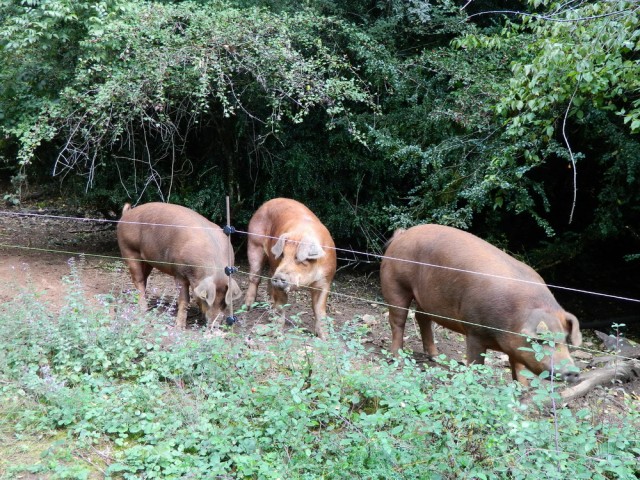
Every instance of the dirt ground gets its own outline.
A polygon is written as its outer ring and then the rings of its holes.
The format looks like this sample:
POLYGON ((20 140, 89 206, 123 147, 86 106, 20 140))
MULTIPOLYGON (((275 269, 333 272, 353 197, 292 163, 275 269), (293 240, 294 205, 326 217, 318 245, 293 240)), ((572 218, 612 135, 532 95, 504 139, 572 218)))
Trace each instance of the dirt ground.
MULTIPOLYGON (((116 294, 133 289, 127 270, 119 256, 114 223, 109 221, 97 222, 91 219, 101 218, 98 213, 61 208, 41 207, 34 205, 0 208, 0 302, 6 302, 12 298, 17 288, 35 288, 54 310, 62 305, 67 292, 63 278, 70 273, 70 258, 79 265, 86 295, 93 300, 107 294, 116 294)), ((390 331, 379 287, 378 273, 375 268, 366 273, 342 265, 337 273, 328 305, 329 314, 335 319, 336 328, 349 321, 364 323, 371 329, 365 341, 373 356, 382 356, 390 342, 390 331)), ((616 410, 624 409, 622 398, 631 396, 635 401, 640 401, 640 378, 630 383, 597 389, 580 403, 606 403, 607 407, 616 410)), ((461 362, 464 358, 464 338, 437 326, 435 334, 440 352, 461 362)), ((149 279, 149 292, 153 303, 154 297, 170 304, 178 292, 170 276, 154 271, 149 279)), ((291 311, 290 325, 296 322, 304 328, 311 329, 312 313, 308 293, 298 292, 290 297, 291 311)), ((269 312, 263 308, 239 315, 239 320, 233 330, 248 339, 257 328, 270 323, 269 312)), ((418 329, 414 321, 407 322, 405 346, 415 351, 414 357, 426 366, 431 363, 423 355, 418 329)), ((589 331, 585 331, 585 346, 593 352, 578 352, 574 357, 580 369, 587 369, 601 344, 589 331)), ((236 264, 240 270, 235 277, 244 292, 247 285, 247 265, 242 238, 233 238, 236 249, 236 264)), ((508 364, 504 355, 492 351, 486 362, 501 370, 503 375, 508 375, 508 364)), ((190 328, 203 330, 197 308, 192 304, 189 313, 190 328)), ((265 281, 259 288, 259 301, 267 301, 265 281)))

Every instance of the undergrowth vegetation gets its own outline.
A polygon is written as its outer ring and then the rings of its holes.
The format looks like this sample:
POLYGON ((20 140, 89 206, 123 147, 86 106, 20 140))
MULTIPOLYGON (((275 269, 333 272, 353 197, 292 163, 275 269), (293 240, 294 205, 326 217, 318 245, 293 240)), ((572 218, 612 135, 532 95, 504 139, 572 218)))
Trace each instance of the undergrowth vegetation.
MULTIPOLYGON (((228 331, 224 336, 202 331, 175 332, 172 317, 154 311, 142 316, 127 296, 102 296, 99 302, 87 301, 79 266, 72 262, 65 307, 54 313, 33 290, 21 290, 12 302, 0 306, 0 478, 14 478, 25 471, 41 478, 271 478, 292 479, 319 478, 416 479, 560 478, 635 479, 639 473, 638 408, 631 406, 627 417, 595 415, 594 410, 559 409, 554 419, 545 408, 523 404, 521 386, 504 380, 487 366, 466 368, 442 358, 441 367, 422 369, 411 360, 371 360, 361 341, 366 328, 354 320, 334 329, 326 343, 299 331, 277 336, 266 327, 249 341, 228 331), (31 457, 24 455, 25 445, 38 445, 31 457)), ((538 388, 549 388, 549 381, 538 388)))

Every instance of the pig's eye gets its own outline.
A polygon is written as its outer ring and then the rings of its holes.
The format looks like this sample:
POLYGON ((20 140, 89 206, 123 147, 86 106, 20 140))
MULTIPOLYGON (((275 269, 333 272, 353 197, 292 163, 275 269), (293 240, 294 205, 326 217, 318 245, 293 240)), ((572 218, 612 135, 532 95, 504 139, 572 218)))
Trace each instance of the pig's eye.
POLYGON ((299 261, 298 263, 305 267, 309 265, 309 261, 307 260, 301 260, 303 261, 299 261))

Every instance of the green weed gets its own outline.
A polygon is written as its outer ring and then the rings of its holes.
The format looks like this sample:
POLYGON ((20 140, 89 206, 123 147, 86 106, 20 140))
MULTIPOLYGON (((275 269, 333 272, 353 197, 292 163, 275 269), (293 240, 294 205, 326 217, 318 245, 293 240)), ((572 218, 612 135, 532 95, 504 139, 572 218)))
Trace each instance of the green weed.
POLYGON ((260 348, 251 348, 230 331, 224 337, 207 335, 203 332, 175 332, 170 321, 153 311, 143 316, 135 306, 116 298, 98 305, 88 302, 82 287, 81 264, 71 262, 66 305, 55 314, 33 293, 25 290, 0 309, 0 432, 2 438, 0 479, 14 478, 21 473, 32 473, 41 478, 120 478, 125 479, 218 478, 292 479, 339 478, 512 479, 541 478, 636 479, 638 472, 640 414, 634 405, 620 422, 602 423, 588 411, 558 407, 554 420, 522 404, 520 385, 499 378, 486 366, 465 367, 441 357, 439 367, 423 370, 410 358, 371 360, 362 342, 366 330, 351 321, 340 328, 329 321, 330 341, 322 342, 299 330, 256 338, 260 348), (33 446, 33 455, 24 455, 33 446))

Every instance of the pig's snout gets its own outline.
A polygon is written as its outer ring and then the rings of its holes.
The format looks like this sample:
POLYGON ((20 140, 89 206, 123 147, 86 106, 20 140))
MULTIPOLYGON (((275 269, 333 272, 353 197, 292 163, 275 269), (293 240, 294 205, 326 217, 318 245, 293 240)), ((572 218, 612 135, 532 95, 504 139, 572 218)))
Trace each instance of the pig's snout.
POLYGON ((576 383, 579 381, 580 377, 580 373, 579 371, 575 371, 572 369, 570 370, 564 371, 560 373, 560 377, 562 381, 564 381, 568 383, 576 383))
POLYGON ((290 288, 290 284, 287 277, 281 274, 276 273, 272 278, 271 281, 273 287, 279 289, 283 290, 287 290, 290 288))
POLYGON ((553 370, 557 379, 564 382, 570 383, 576 383, 580 381, 580 371, 578 367, 571 361, 564 360, 556 363, 556 367, 557 368, 553 369, 553 365, 548 365, 547 370, 553 370))

